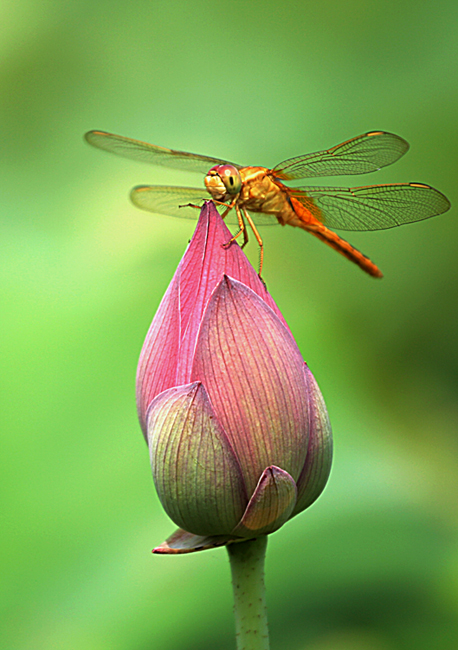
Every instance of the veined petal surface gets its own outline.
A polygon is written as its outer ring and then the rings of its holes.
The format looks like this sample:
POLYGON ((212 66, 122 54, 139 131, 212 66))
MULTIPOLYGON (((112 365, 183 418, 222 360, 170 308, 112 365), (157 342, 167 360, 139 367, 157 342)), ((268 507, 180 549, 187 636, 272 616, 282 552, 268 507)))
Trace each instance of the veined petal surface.
POLYGON ((254 291, 271 307, 286 326, 283 316, 236 241, 226 247, 233 235, 228 229, 212 202, 208 200, 202 209, 197 227, 180 265, 180 301, 181 339, 179 361, 176 381, 177 385, 189 382, 196 340, 202 317, 212 293, 225 274, 230 276, 244 283, 254 291))
POLYGON ((309 419, 306 391, 307 385, 303 369, 304 362, 292 336, 273 310, 252 289, 226 276, 213 293, 203 318, 196 347, 191 380, 204 383, 213 407, 238 457, 248 494, 252 494, 265 468, 274 465, 283 468, 296 481, 304 465, 307 451, 309 419))
POLYGON ((170 389, 157 396, 149 408, 147 419, 148 441, 154 480, 161 503, 169 516, 177 525, 189 532, 198 535, 228 535, 240 520, 248 501, 239 465, 230 443, 213 410, 204 387, 199 382, 191 384, 170 389))
POLYGON ((311 505, 319 496, 325 487, 330 473, 332 461, 332 432, 327 411, 322 394, 314 377, 306 364, 304 364, 304 373, 308 387, 307 393, 308 397, 310 423, 309 427, 310 435, 305 465, 297 482, 298 493, 297 500, 292 516, 297 514, 311 505))
POLYGON ((156 395, 176 384, 176 368, 180 342, 179 288, 180 268, 179 266, 162 300, 147 334, 141 353, 137 370, 136 390, 138 415, 146 439, 146 414, 149 404, 156 395))
POLYGON ((146 413, 149 405, 156 395, 170 387, 189 383, 197 336, 204 311, 215 288, 225 273, 243 282, 252 289, 272 308, 283 323, 287 326, 278 308, 241 249, 235 241, 230 247, 225 246, 233 236, 210 200, 202 208, 196 230, 161 303, 144 342, 137 370, 137 406, 142 429, 146 438, 146 413))
POLYGON ((280 468, 272 466, 265 469, 251 498, 240 523, 233 531, 236 535, 251 538, 264 534, 272 533, 282 526, 290 517, 296 502, 297 491, 295 482, 289 474, 280 468))

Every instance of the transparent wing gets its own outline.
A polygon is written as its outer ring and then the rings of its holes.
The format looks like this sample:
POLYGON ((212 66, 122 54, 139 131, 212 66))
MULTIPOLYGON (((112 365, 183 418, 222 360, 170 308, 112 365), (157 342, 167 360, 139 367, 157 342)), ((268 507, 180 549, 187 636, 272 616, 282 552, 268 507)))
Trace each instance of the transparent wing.
POLYGON ((392 164, 408 151, 409 145, 405 140, 393 134, 380 131, 374 131, 359 136, 326 150, 289 159, 278 164, 273 170, 275 176, 283 180, 290 180, 313 177, 360 174, 376 171, 382 167, 392 164))
POLYGON ((204 201, 209 199, 209 196, 205 189, 184 187, 166 186, 136 186, 131 190, 130 197, 132 201, 137 207, 150 212, 182 218, 186 218, 197 219, 200 211, 195 208, 186 205, 190 203, 198 206, 202 206, 204 201))
MULTIPOLYGON (((200 211, 193 207, 188 206, 189 203, 201 207, 204 201, 209 200, 210 196, 205 189, 173 186, 137 186, 132 189, 130 196, 132 201, 137 207, 151 212, 175 217, 197 219, 200 211)), ((250 212, 253 219, 258 225, 278 225, 278 220, 272 215, 250 212)), ((225 218, 226 223, 232 225, 238 225, 237 216, 235 210, 231 210, 225 218)), ((220 214, 226 210, 225 206, 215 204, 220 214)))
MULTIPOLYGON (((177 151, 165 148, 101 131, 91 131, 85 134, 85 138, 88 143, 98 148, 130 159, 168 167, 186 171, 193 171, 206 174, 211 167, 221 164, 229 164, 225 160, 185 152, 177 151)), ((240 169, 242 167, 233 163, 229 163, 231 164, 240 169)))
POLYGON ((320 221, 329 228, 353 231, 366 231, 386 229, 405 224, 419 221, 442 213, 450 209, 450 202, 441 192, 427 185, 416 183, 378 185, 350 188, 308 187, 290 189, 290 194, 297 199, 320 221))

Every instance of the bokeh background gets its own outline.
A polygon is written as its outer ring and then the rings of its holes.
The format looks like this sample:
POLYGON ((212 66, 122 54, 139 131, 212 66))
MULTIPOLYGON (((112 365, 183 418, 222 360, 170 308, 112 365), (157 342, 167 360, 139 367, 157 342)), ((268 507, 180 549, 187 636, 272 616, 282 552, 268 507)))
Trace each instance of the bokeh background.
MULTIPOLYGON (((332 180, 330 185, 415 181, 431 184, 448 195, 455 207, 436 219, 385 232, 349 234, 349 240, 379 264, 386 277, 377 282, 306 233, 286 228, 264 228, 266 255, 264 275, 325 395, 335 435, 335 462, 328 487, 315 505, 270 538, 266 569, 272 648, 294 650, 446 650, 458 647, 457 249, 457 116, 458 4, 453 0, 420 3, 406 0, 242 1, 206 1, 2 0, 0 5, 1 143, 1 379, 2 515, 0 553, 3 608, 0 647, 9 650, 228 650, 234 648, 231 584, 225 549, 179 557, 153 557, 150 550, 175 529, 160 507, 152 482, 147 451, 136 420, 134 393, 136 363, 147 328, 192 233, 193 222, 142 213, 128 202, 129 188, 142 183, 200 185, 200 177, 131 162, 90 148, 81 140, 85 130, 101 129, 165 146, 269 167, 286 158, 325 148, 369 130, 389 130, 409 140, 412 150, 396 165, 366 177, 332 180)), ((247 255, 257 264, 257 247, 251 242, 247 255)))

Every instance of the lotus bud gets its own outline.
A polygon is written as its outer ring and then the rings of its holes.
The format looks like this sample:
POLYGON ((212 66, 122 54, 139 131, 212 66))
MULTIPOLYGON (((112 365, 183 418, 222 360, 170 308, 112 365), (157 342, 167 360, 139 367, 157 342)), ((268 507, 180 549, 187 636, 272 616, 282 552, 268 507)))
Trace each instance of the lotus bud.
POLYGON ((154 551, 160 553, 183 553, 251 539, 274 532, 289 519, 311 505, 322 492, 329 476, 332 454, 331 430, 323 398, 312 374, 304 362, 292 335, 275 303, 238 245, 224 246, 232 237, 213 204, 209 202, 203 206, 195 233, 163 299, 147 335, 140 358, 137 377, 137 398, 139 417, 149 447, 154 481, 163 508, 180 529, 154 551))

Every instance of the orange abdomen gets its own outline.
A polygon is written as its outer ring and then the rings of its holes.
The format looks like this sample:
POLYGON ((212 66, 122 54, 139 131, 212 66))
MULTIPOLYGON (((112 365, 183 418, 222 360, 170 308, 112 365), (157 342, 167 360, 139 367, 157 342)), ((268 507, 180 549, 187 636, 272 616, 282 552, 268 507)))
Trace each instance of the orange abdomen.
POLYGON ((297 217, 291 224, 306 230, 356 264, 371 276, 380 278, 384 276, 375 264, 350 244, 325 226, 305 207, 297 199, 290 195, 289 199, 297 217))

